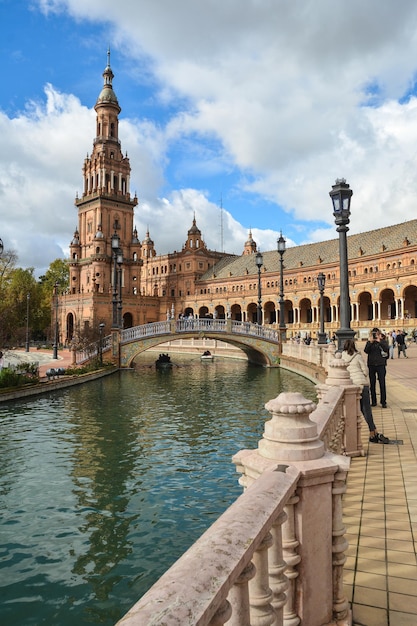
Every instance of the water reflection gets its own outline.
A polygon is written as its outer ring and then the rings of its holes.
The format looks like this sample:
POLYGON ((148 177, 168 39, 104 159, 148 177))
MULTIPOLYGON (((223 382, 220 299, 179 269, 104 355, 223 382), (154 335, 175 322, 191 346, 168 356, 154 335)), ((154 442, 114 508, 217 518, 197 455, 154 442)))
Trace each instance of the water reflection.
POLYGON ((245 362, 219 360, 209 364, 189 359, 174 358, 177 365, 168 375, 159 373, 151 366, 155 357, 139 361, 138 369, 27 402, 2 405, 0 424, 0 505, 4 514, 1 521, 1 572, 2 602, 0 617, 2 625, 74 624, 113 624, 219 515, 241 492, 230 457, 241 448, 256 447, 268 416, 263 404, 285 389, 298 390, 310 397, 315 397, 313 384, 290 373, 248 366, 245 362))

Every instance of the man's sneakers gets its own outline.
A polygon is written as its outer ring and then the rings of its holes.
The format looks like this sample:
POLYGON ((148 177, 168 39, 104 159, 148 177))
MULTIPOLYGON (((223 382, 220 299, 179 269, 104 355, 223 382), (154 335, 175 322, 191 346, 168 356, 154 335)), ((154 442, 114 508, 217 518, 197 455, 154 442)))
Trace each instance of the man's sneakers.
POLYGON ((369 438, 369 442, 374 443, 389 444, 390 442, 389 438, 383 435, 384 434, 377 433, 377 434, 369 438))

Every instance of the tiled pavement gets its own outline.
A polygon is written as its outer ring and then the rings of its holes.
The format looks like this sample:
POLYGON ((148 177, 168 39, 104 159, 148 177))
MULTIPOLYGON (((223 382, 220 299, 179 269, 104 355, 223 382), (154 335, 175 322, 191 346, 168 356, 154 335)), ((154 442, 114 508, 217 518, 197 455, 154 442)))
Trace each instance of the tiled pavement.
POLYGON ((361 429, 366 456, 352 459, 344 502, 344 519, 349 545, 345 567, 345 592, 352 605, 354 626, 417 626, 417 570, 416 559, 417 537, 417 344, 412 344, 407 351, 409 358, 389 359, 387 369, 387 398, 388 408, 383 409, 379 406, 373 409, 375 422, 379 431, 392 439, 403 440, 403 445, 369 444, 365 420, 361 429))

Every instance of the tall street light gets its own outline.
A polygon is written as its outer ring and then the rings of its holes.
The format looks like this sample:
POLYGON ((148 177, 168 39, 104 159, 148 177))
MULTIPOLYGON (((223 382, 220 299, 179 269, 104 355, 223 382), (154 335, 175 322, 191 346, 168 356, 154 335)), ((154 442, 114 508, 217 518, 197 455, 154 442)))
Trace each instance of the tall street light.
POLYGON ((113 257, 113 281, 112 304, 112 328, 119 328, 118 317, 118 265, 122 263, 123 257, 120 248, 120 239, 116 232, 111 236, 111 245, 113 257))
POLYGON ((4 248, 3 242, 1 238, 0 239, 0 256, 2 255, 4 248))
POLYGON ((29 309, 30 297, 30 293, 27 293, 27 302, 26 321, 26 344, 25 351, 29 353, 29 309))
POLYGON ((285 252, 286 248, 286 241, 281 232, 280 231, 280 236, 277 242, 277 249, 280 256, 280 282, 279 305, 280 317, 279 322, 279 326, 280 338, 282 344, 286 339, 285 309, 284 292, 284 283, 283 272, 284 268, 283 261, 283 256, 285 252))
POLYGON ((324 298, 325 280, 326 280, 324 272, 320 272, 317 277, 318 288, 320 295, 320 329, 318 335, 318 344, 327 344, 327 337, 324 331, 324 298))
POLYGON ((59 284, 57 281, 54 286, 55 308, 55 329, 54 334, 53 355, 53 359, 58 359, 58 334, 59 336, 58 329, 58 290, 59 284))
POLYGON ((258 294, 257 317, 257 324, 260 325, 262 324, 262 304, 261 281, 261 269, 263 265, 263 257, 260 251, 256 255, 256 259, 255 259, 258 270, 258 294))
POLYGON ((335 218, 336 230, 339 234, 339 260, 340 282, 340 327, 336 332, 338 347, 338 351, 343 350, 344 342, 348 339, 354 339, 355 331, 350 328, 351 316, 349 290, 348 261, 347 244, 347 234, 350 215, 350 203, 353 192, 349 187, 344 178, 336 180, 329 194, 332 200, 333 206, 333 214, 335 218))
POLYGON ((117 256, 118 272, 118 327, 123 329, 122 308, 122 272, 123 254, 120 248, 117 256))

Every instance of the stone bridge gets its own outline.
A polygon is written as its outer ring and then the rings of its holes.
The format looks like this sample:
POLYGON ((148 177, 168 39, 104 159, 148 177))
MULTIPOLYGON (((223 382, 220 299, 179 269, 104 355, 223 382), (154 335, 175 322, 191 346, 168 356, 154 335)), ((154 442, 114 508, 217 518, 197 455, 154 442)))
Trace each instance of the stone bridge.
MULTIPOLYGON (((120 367, 130 367, 135 357, 150 348, 169 341, 173 341, 183 338, 208 338, 220 340, 242 349, 247 355, 250 362, 266 366, 278 365, 279 359, 279 336, 278 331, 247 322, 243 322, 229 319, 224 320, 198 319, 177 320, 173 319, 161 322, 150 323, 120 331, 120 367)), ((113 351, 117 348, 113 339, 113 351)))

